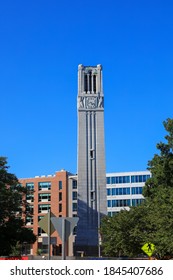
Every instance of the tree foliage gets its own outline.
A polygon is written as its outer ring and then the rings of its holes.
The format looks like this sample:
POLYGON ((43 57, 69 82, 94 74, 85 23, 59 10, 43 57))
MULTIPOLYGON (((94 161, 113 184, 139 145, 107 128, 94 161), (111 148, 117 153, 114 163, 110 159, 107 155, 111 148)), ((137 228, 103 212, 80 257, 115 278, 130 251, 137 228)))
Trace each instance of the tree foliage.
POLYGON ((163 123, 167 134, 165 137, 165 142, 159 142, 156 146, 160 153, 154 155, 153 159, 148 162, 148 168, 151 172, 152 176, 146 183, 143 192, 145 200, 141 205, 135 207, 131 207, 129 211, 123 211, 112 217, 107 217, 102 221, 101 232, 103 240, 103 248, 106 255, 114 257, 117 256, 124 256, 135 257, 142 253, 141 247, 148 242, 155 244, 155 254, 160 258, 173 257, 173 206, 172 208, 173 202, 173 119, 168 119, 163 123))
POLYGON ((13 249, 17 244, 25 242, 30 243, 35 243, 36 237, 29 229, 25 228, 25 223, 24 219, 25 215, 25 211, 27 204, 25 198, 27 193, 27 189, 21 186, 16 176, 8 172, 7 159, 4 157, 0 157, 0 210, 1 208, 0 215, 0 255, 10 255, 13 249))

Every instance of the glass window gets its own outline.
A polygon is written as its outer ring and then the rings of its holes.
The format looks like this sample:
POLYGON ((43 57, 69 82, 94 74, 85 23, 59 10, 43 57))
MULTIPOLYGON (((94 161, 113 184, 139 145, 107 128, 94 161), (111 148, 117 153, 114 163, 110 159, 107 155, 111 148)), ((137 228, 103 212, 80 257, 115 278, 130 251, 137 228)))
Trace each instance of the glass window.
POLYGON ((112 200, 112 207, 117 207, 117 200, 112 200))
POLYGON ((141 175, 139 175, 139 182, 143 182, 143 176, 141 175))
POLYGON ((40 213, 44 212, 48 212, 48 211, 51 207, 51 205, 49 204, 42 204, 38 205, 38 212, 40 213))
POLYGON ((116 188, 112 188, 112 195, 116 195, 116 188))
POLYGON ((72 198, 73 200, 77 200, 77 192, 75 190, 72 194, 72 198))
POLYGON ((132 187, 132 192, 133 196, 135 194, 142 194, 143 187, 132 187))
POLYGON ((77 203, 73 203, 72 206, 72 211, 77 211, 77 203))
POLYGON ((62 212, 62 205, 63 204, 59 203, 59 212, 62 212))
POLYGON ((33 217, 28 217, 30 216, 26 217, 26 224, 30 224, 31 226, 33 223, 33 217))
POLYGON ((29 190, 34 190, 34 183, 26 183, 26 188, 29 190))
POLYGON ((143 182, 146 182, 147 176, 145 175, 143 175, 143 182))
POLYGON ((106 178, 107 184, 111 184, 110 180, 111 181, 110 179, 112 178, 108 177, 106 178))
POLYGON ((42 193, 38 195, 38 200, 41 201, 45 201, 43 200, 47 201, 50 201, 51 199, 51 194, 49 193, 42 193))
POLYGON ((135 181, 135 176, 131 176, 131 183, 134 183, 135 181))
POLYGON ((126 195, 127 191, 127 188, 123 188, 122 191, 123 189, 123 195, 126 195))
POLYGON ((110 183, 115 184, 116 182, 116 178, 114 177, 111 178, 112 182, 110 183))
POLYGON ((62 192, 59 192, 59 201, 62 201, 62 192))
POLYGON ((111 207, 111 200, 107 200, 107 207, 111 207))
POLYGON ((126 183, 130 183, 130 176, 126 176, 126 183))
POLYGON ((130 199, 128 199, 127 202, 127 206, 130 206, 130 199))
POLYGON ((139 192, 141 195, 143 191, 143 187, 139 187, 139 192))
POLYGON ((132 199, 132 206, 136 206, 141 204, 144 200, 145 199, 132 199))
POLYGON ((77 189, 77 180, 73 180, 72 184, 72 188, 75 189, 77 189))
POLYGON ((123 177, 121 176, 119 176, 119 184, 122 183, 123 183, 123 177))
POLYGON ((107 196, 111 195, 111 189, 109 187, 107 190, 107 196))
POLYGON ((38 223, 41 219, 45 216, 38 216, 38 223))
POLYGON ((33 202, 34 200, 34 195, 32 194, 27 194, 26 197, 27 202, 33 202))
POLYGON ((115 204, 116 207, 125 207, 130 206, 130 199, 125 200, 127 199, 123 200, 116 200, 114 204, 115 204))
POLYGON ((130 176, 123 176, 123 183, 129 183, 130 181, 130 176))
POLYGON ((51 189, 51 182, 40 182, 38 183, 39 189, 40 190, 46 190, 44 189, 49 190, 51 189))
POLYGON ((119 188, 119 195, 122 195, 122 188, 119 188))
POLYGON ((62 181, 59 181, 59 190, 63 189, 62 188, 62 181))
POLYGON ((130 188, 128 186, 126 189, 126 195, 129 195, 130 193, 130 188))
POLYGON ((34 209, 33 205, 27 205, 26 208, 26 213, 29 214, 34 214, 34 209))
POLYGON ((139 176, 137 174, 135 177, 135 182, 139 182, 139 176))
POLYGON ((73 235, 76 235, 77 233, 77 226, 75 226, 73 230, 73 235))

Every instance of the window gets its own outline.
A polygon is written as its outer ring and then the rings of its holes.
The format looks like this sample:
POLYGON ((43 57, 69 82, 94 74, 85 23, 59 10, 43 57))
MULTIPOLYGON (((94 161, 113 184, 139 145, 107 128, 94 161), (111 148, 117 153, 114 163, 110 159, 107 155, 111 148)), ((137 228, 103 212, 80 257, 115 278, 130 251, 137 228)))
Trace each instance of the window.
POLYGON ((122 195, 122 188, 119 188, 119 195, 122 195))
POLYGON ((41 202, 46 202, 51 200, 51 194, 49 193, 42 193, 38 195, 38 201, 41 202))
POLYGON ((117 195, 117 189, 116 188, 112 188, 112 195, 117 195))
POLYGON ((59 207, 59 212, 62 212, 62 204, 60 202, 59 207))
POLYGON ((84 77, 84 91, 87 92, 88 90, 87 76, 87 74, 85 74, 84 77))
POLYGON ((145 199, 132 199, 132 206, 136 206, 141 204, 144 200, 145 199))
POLYGON ((149 180, 150 176, 151 175, 136 175, 134 176, 135 175, 131 176, 131 182, 134 183, 142 182, 146 182, 148 178, 149 180))
POLYGON ((142 194, 142 192, 143 188, 141 187, 132 187, 132 195, 137 194, 142 194))
POLYGON ((116 207, 117 205, 117 201, 116 200, 112 200, 112 207, 116 207))
POLYGON ((26 217, 26 225, 33 225, 33 217, 28 217, 30 216, 26 217))
POLYGON ((77 180, 73 180, 72 184, 72 188, 75 189, 77 189, 77 180))
POLYGON ((72 198, 73 200, 77 200, 77 192, 75 190, 72 194, 72 198))
POLYGON ((29 202, 33 202, 34 200, 34 195, 32 194, 27 194, 26 196, 26 200, 29 204, 29 202))
POLYGON ((73 235, 76 235, 77 233, 77 226, 75 226, 73 230, 73 235))
POLYGON ((123 183, 130 183, 130 176, 123 176, 123 183))
POLYGON ((111 189, 109 189, 111 188, 107 189, 107 196, 111 195, 111 189))
POLYGON ((111 200, 107 200, 107 207, 111 207, 112 205, 111 204, 111 200))
POLYGON ((91 193, 91 200, 94 201, 95 199, 95 192, 93 191, 91 191, 90 195, 91 193))
POLYGON ((126 183, 130 183, 130 176, 117 176, 115 177, 110 177, 112 178, 108 177, 106 178, 110 178, 109 181, 109 183, 107 179, 107 184, 119 184, 126 183))
POLYGON ((47 213, 50 208, 51 210, 51 205, 49 204, 41 204, 39 205, 38 206, 38 212, 41 213, 47 213))
POLYGON ((94 159, 94 150, 90 150, 90 158, 93 159, 94 159))
POLYGON ((38 183, 39 189, 40 190, 50 190, 51 188, 51 182, 40 182, 38 183))
POLYGON ((77 211, 77 203, 73 203, 72 206, 72 211, 77 211))
POLYGON ((33 215, 34 211, 33 205, 27 205, 26 208, 26 213, 29 214, 33 215))
POLYGON ((34 183, 26 183, 26 188, 29 190, 34 190, 34 183))
POLYGON ((123 200, 112 200, 112 207, 125 207, 130 206, 130 199, 127 199, 123 200))
POLYGON ((59 201, 62 201, 62 192, 59 192, 59 201))
POLYGON ((93 75, 93 90, 95 94, 96 92, 96 75, 93 75))
POLYGON ((59 181, 59 190, 63 189, 62 188, 62 181, 59 181))
POLYGON ((91 88, 92 80, 91 82, 92 79, 92 74, 90 70, 89 75, 89 90, 91 93, 92 87, 91 88))
POLYGON ((110 181, 111 177, 108 177, 106 178, 107 184, 111 184, 111 179, 110 181))
POLYGON ((116 182, 116 177, 111 177, 111 181, 113 181, 110 183, 115 184, 116 182))
POLYGON ((119 184, 123 183, 123 177, 121 175, 119 178, 119 184))

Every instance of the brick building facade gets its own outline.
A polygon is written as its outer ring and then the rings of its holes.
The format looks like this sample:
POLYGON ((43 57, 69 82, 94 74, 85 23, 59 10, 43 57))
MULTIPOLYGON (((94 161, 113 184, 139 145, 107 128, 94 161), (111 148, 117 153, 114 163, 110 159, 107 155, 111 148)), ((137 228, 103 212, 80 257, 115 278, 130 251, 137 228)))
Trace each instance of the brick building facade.
MULTIPOLYGON (((55 175, 41 176, 35 176, 34 178, 30 178, 20 179, 20 183, 29 190, 33 190, 33 194, 27 195, 26 199, 28 203, 28 210, 34 215, 31 217, 26 215, 26 226, 32 230, 37 237, 37 241, 31 246, 27 245, 27 253, 35 255, 40 253, 44 254, 48 254, 48 246, 43 242, 43 238, 48 236, 39 226, 39 221, 47 214, 49 209, 56 217, 64 217, 68 216, 68 178, 69 172, 62 170, 55 173, 55 175)), ((61 245, 62 243, 56 231, 50 236, 54 238, 54 245, 51 245, 51 255, 61 255, 61 245)))

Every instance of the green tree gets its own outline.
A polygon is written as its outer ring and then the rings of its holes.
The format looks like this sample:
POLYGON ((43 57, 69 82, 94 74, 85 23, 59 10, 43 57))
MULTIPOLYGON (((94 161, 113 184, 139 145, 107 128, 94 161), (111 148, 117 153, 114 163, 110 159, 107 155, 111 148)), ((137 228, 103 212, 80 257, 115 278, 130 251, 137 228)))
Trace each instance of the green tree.
POLYGON ((173 119, 168 118, 167 120, 163 122, 164 127, 167 132, 167 133, 166 137, 165 135, 166 143, 162 142, 158 143, 156 146, 159 151, 159 154, 155 154, 153 158, 153 159, 148 162, 148 168, 151 172, 152 176, 146 183, 146 185, 143 193, 145 197, 151 197, 151 198, 158 194, 158 190, 161 189, 165 189, 165 192, 169 187, 173 188, 173 119))
POLYGON ((21 186, 16 176, 8 172, 7 159, 4 157, 0 157, 0 210, 1 208, 0 215, 0 255, 10 255, 14 249, 18 244, 22 244, 24 242, 31 243, 35 243, 36 237, 29 229, 25 228, 25 223, 24 219, 26 214, 25 212, 27 204, 25 198, 27 194, 27 189, 21 186))
POLYGON ((140 206, 130 208, 130 211, 122 211, 113 217, 106 217, 102 222, 101 232, 103 239, 103 248, 106 255, 113 256, 118 256, 118 255, 134 257, 142 253, 141 248, 146 242, 152 242, 155 246, 155 253, 158 257, 163 259, 168 256, 173 257, 173 203, 173 119, 168 119, 163 122, 167 134, 165 137, 165 142, 159 142, 156 146, 160 153, 154 155, 153 159, 148 162, 148 168, 151 172, 152 176, 146 183, 143 192, 145 200, 140 206))

